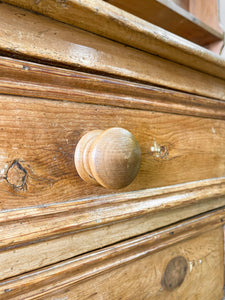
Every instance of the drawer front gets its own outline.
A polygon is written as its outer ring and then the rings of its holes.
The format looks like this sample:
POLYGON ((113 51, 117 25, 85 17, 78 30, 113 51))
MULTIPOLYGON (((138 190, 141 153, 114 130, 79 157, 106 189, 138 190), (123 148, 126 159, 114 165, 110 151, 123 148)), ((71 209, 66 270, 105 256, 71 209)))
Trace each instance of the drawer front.
POLYGON ((115 107, 35 99, 0 95, 0 102, 0 140, 1 144, 0 155, 0 171, 1 209, 8 209, 45 204, 115 193, 116 191, 84 182, 77 173, 74 164, 74 153, 77 143, 84 134, 92 130, 99 129, 103 130, 113 127, 121 127, 130 131, 136 138, 141 148, 142 160, 140 170, 135 180, 128 187, 118 190, 123 192, 170 185, 203 179, 225 176, 225 156, 224 152, 225 122, 221 120, 210 119, 153 112, 135 109, 128 109, 115 107))
POLYGON ((189 300, 198 299, 217 300, 221 300, 223 296, 223 287, 224 283, 223 276, 223 256, 221 234, 221 229, 220 229, 173 246, 162 251, 135 261, 78 285, 54 293, 45 299, 54 300, 58 299, 58 294, 62 297, 68 297, 67 299, 101 299, 115 299, 166 300, 178 299, 189 300))
POLYGON ((197 221, 190 225, 179 225, 143 236, 94 252, 33 272, 0 283, 0 291, 1 299, 47 299, 51 300, 64 299, 127 299, 149 299, 153 300, 176 299, 192 300, 194 299, 221 300, 223 296, 224 277, 223 258, 223 230, 222 225, 209 231, 204 232, 205 228, 197 221), (181 234, 177 235, 177 229, 181 234), (192 230, 189 226, 193 226, 192 230))

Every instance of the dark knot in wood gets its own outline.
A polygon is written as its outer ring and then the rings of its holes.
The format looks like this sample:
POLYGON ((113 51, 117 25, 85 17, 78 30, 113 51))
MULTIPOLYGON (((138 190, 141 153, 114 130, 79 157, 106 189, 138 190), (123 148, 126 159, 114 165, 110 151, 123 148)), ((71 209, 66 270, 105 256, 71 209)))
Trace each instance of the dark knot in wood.
POLYGON ((168 157, 169 153, 168 149, 166 145, 164 145, 160 147, 160 157, 161 159, 166 158, 168 157))
POLYGON ((26 183, 27 172, 20 163, 16 160, 15 159, 8 169, 6 175, 6 181, 15 188, 18 189, 22 189, 26 183))
POLYGON ((182 256, 178 256, 170 260, 170 261, 167 265, 161 282, 163 287, 168 290, 171 291, 175 289, 180 286, 183 282, 185 278, 187 271, 188 265, 186 259, 182 256))

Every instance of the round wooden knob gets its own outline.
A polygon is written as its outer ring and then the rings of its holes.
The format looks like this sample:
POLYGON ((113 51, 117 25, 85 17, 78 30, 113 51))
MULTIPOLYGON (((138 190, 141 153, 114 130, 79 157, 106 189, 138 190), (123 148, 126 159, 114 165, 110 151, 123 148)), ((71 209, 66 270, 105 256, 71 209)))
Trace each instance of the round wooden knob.
POLYGON ((122 128, 111 128, 104 131, 98 130, 90 131, 81 138, 77 145, 75 152, 75 165, 78 173, 82 179, 89 183, 98 184, 110 189, 119 189, 128 186, 135 178, 139 170, 141 161, 141 151, 138 143, 135 137, 128 131, 122 128))

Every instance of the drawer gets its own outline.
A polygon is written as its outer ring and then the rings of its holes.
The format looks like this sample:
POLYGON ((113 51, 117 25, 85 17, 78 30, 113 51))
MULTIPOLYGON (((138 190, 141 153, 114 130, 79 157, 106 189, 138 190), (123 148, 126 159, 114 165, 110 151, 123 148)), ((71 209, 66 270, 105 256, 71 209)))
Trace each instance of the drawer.
POLYGON ((223 258, 223 229, 221 224, 221 212, 217 211, 191 220, 114 245, 51 266, 4 281, 0 282, 0 291, 1 299, 82 299, 158 299, 185 299, 190 300, 194 299, 221 300, 223 296, 224 277, 223 258))
POLYGON ((171 185, 208 178, 221 177, 225 175, 225 156, 224 152, 225 122, 220 120, 161 113, 144 110, 122 108, 99 105, 68 102, 1 95, 0 100, 1 111, 0 120, 0 166, 1 178, 0 182, 1 198, 1 209, 10 209, 61 202, 83 198, 115 193, 117 191, 87 183, 80 178, 74 166, 74 151, 79 140, 87 132, 98 129, 105 130, 112 127, 121 127, 126 129, 134 135, 139 143, 142 155, 142 161, 139 173, 133 182, 126 188, 120 189, 119 192, 124 192, 171 185))
POLYGON ((224 147, 225 124, 224 119, 225 106, 224 102, 125 81, 6 59, 1 59, 0 100, 0 188, 1 192, 0 211, 1 238, 0 243, 0 264, 5 266, 0 274, 1 280, 50 265, 117 242, 128 239, 224 205, 225 201, 223 196, 225 192, 224 166, 225 162, 224 147), (105 130, 116 126, 128 130, 135 136, 140 146, 142 157, 140 169, 134 181, 126 188, 115 190, 88 183, 81 179, 76 170, 74 163, 74 151, 81 138, 87 133, 95 129, 105 130))

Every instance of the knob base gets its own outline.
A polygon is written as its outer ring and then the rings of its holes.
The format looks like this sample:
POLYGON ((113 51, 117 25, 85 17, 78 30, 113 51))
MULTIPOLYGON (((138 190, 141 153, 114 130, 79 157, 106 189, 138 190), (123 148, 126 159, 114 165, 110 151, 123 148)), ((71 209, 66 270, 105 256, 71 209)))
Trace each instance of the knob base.
POLYGON ((103 130, 94 130, 87 133, 81 138, 76 147, 74 158, 76 169, 80 177, 85 181, 92 184, 99 185, 99 184, 92 175, 89 163, 88 155, 89 155, 90 148, 94 140, 99 136, 102 131, 103 130))

